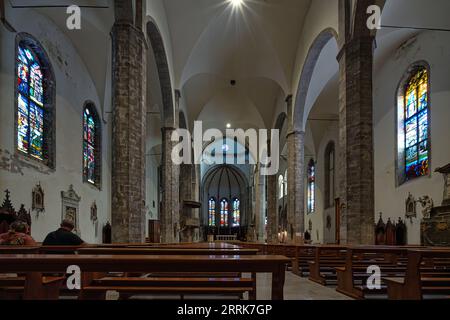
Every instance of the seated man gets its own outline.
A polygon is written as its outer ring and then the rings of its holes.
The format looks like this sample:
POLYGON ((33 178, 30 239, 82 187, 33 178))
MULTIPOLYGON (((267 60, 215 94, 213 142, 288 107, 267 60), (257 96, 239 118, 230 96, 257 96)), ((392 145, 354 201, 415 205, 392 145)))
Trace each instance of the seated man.
POLYGON ((84 244, 84 242, 82 239, 72 232, 74 228, 74 223, 70 220, 66 219, 62 221, 59 229, 55 231, 48 234, 43 243, 44 246, 76 246, 84 244))
POLYGON ((0 235, 0 245, 36 245, 36 243, 31 236, 27 234, 28 230, 28 226, 25 222, 21 221, 16 221, 11 224, 9 232, 0 235))

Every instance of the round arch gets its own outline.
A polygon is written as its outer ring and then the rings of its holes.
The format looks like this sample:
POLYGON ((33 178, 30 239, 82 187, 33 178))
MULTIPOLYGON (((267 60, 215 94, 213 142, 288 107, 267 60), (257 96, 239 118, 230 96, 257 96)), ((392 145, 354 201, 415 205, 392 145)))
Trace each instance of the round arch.
POLYGON ((156 62, 161 89, 163 103, 162 110, 162 118, 163 126, 176 127, 177 118, 175 114, 174 107, 173 91, 172 86, 167 56, 162 36, 157 26, 153 21, 148 21, 146 30, 154 55, 156 62))
POLYGON ((321 53, 323 49, 330 40, 334 38, 337 42, 338 37, 336 31, 331 28, 327 28, 320 33, 313 42, 309 49, 306 59, 304 63, 299 82, 297 87, 297 91, 293 111, 293 118, 292 128, 295 130, 302 130, 305 122, 304 115, 304 109, 313 73, 321 53))

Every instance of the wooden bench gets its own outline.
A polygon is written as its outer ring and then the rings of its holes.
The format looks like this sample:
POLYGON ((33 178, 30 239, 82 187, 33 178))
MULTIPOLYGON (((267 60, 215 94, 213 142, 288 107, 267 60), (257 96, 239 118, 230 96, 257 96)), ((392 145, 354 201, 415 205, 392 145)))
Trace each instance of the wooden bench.
POLYGON ((313 253, 314 255, 313 260, 308 262, 309 266, 309 280, 324 285, 326 285, 333 281, 337 280, 336 269, 334 268, 341 266, 345 263, 345 254, 347 247, 340 245, 317 245, 313 247, 313 253))
MULTIPOLYGON (((143 287, 148 287, 148 293, 154 293, 158 292, 161 294, 176 292, 175 284, 180 283, 179 291, 182 296, 187 293, 198 294, 215 293, 224 292, 222 293, 237 295, 242 298, 244 293, 248 291, 250 300, 256 300, 256 276, 253 272, 251 278, 242 278, 241 274, 229 272, 208 274, 190 273, 178 273, 173 274, 163 273, 149 275, 145 278, 136 278, 143 275, 134 275, 126 274, 120 277, 115 277, 113 281, 105 275, 97 279, 91 279, 88 291, 93 293, 97 287, 99 292, 104 291, 105 283, 104 279, 110 279, 106 283, 114 287, 115 291, 123 292, 126 294, 133 294, 130 283, 139 284, 136 288, 135 294, 141 294, 146 291, 143 287), (186 289, 188 283, 190 288, 187 292, 186 289)), ((228 256, 257 255, 258 249, 246 249, 238 248, 224 249, 221 247, 218 249, 211 249, 210 247, 196 248, 188 248, 184 247, 177 249, 170 247, 133 247, 129 248, 78 248, 77 254, 122 255, 187 255, 228 256)), ((95 297, 102 297, 100 294, 95 297)))
POLYGON ((404 246, 400 247, 392 246, 349 246, 346 251, 345 261, 345 265, 340 267, 336 267, 337 277, 337 291, 357 299, 363 299, 369 296, 382 295, 386 295, 386 285, 382 281, 380 289, 369 289, 366 285, 368 278, 372 275, 367 273, 368 267, 373 265, 379 267, 381 272, 381 277, 394 277, 401 276, 405 273, 406 267, 406 258, 407 250, 411 248, 416 248, 416 246, 404 246))
MULTIPOLYGON (((42 272, 48 273, 57 272, 65 272, 67 267, 74 264, 81 268, 84 279, 92 274, 91 279, 97 279, 95 273, 112 272, 159 273, 197 272, 201 273, 216 272, 259 273, 257 272, 272 273, 272 299, 277 300, 282 300, 286 265, 290 260, 282 256, 265 256, 261 255, 235 256, 216 256, 198 255, 194 256, 184 255, 66 255, 0 255, 0 272, 26 272, 26 285, 32 287, 38 284, 35 277, 30 275, 42 272)), ((236 290, 232 288, 223 290, 224 292, 236 290)), ((91 289, 96 293, 103 290, 98 289, 91 289)), ((133 288, 128 287, 122 290, 132 290, 133 288)), ((24 299, 31 297, 25 294, 24 299)), ((89 288, 85 281, 85 288, 89 288)), ((181 290, 185 293, 185 287, 181 290)), ((178 289, 172 289, 175 293, 178 289)))
POLYGON ((32 300, 54 300, 59 298, 59 290, 65 279, 65 277, 49 276, 45 276, 41 273, 27 273, 25 276, 21 275, 4 277, 0 276, 0 300, 17 300, 26 297, 32 300), (31 279, 27 283, 26 279, 31 279))
POLYGON ((407 253, 407 261, 406 272, 403 277, 384 277, 383 279, 387 285, 387 290, 388 298, 394 300, 422 300, 427 296, 433 298, 441 298, 450 299, 450 249, 444 249, 428 248, 426 249, 410 249, 407 253))
POLYGON ((77 254, 98 254, 103 255, 107 254, 120 255, 186 255, 225 255, 229 256, 252 255, 256 255, 259 251, 256 249, 231 249, 187 248, 179 248, 181 249, 163 247, 155 248, 142 247, 140 248, 135 247, 123 248, 106 248, 83 247, 75 249, 77 254))

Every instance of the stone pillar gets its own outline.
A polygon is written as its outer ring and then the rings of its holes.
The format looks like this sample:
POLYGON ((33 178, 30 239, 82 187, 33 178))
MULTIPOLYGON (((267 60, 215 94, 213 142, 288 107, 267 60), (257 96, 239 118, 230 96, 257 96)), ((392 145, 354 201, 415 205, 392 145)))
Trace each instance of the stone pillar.
POLYGON ((340 152, 338 166, 340 178, 340 194, 342 206, 341 211, 341 226, 340 231, 341 243, 356 244, 374 244, 374 227, 375 223, 374 206, 374 168, 372 104, 372 84, 373 50, 374 39, 370 36, 355 36, 345 42, 338 56, 340 68, 339 78, 340 152))
POLYGON ((265 232, 265 213, 266 209, 265 190, 265 176, 261 175, 260 167, 258 165, 255 177, 255 225, 257 241, 260 242, 264 242, 265 232))
POLYGON ((194 231, 194 226, 190 223, 197 222, 199 227, 199 209, 195 209, 187 207, 184 204, 185 201, 197 201, 196 182, 196 172, 194 164, 182 164, 180 167, 180 179, 179 183, 180 209, 181 214, 180 217, 180 225, 181 229, 180 236, 180 242, 193 242, 195 238, 199 238, 194 233, 198 233, 198 229, 194 231))
POLYGON ((268 210, 267 215, 268 213, 267 226, 267 242, 270 244, 278 244, 278 224, 279 226, 277 207, 277 175, 272 175, 267 177, 267 202, 268 210))
POLYGON ((179 142, 172 142, 171 139, 172 133, 177 129, 169 127, 164 127, 162 130, 162 175, 163 183, 162 210, 160 219, 161 221, 161 235, 162 243, 172 243, 179 242, 180 220, 180 212, 179 189, 180 186, 179 179, 180 166, 173 163, 171 156, 173 147, 179 142))
POLYGON ((146 122, 145 92, 146 88, 146 72, 141 71, 146 69, 146 45, 144 35, 141 30, 133 25, 132 11, 125 1, 116 1, 116 21, 112 29, 113 49, 113 87, 112 152, 112 238, 113 242, 123 242, 136 243, 143 242, 145 237, 145 144, 146 122))
POLYGON ((288 241, 293 241, 296 233, 302 233, 305 231, 304 222, 304 211, 305 207, 304 202, 304 189, 305 185, 304 166, 304 148, 305 132, 303 131, 294 129, 292 105, 292 96, 290 96, 286 99, 288 115, 288 131, 286 140, 288 152, 288 167, 287 206, 287 223, 288 241))

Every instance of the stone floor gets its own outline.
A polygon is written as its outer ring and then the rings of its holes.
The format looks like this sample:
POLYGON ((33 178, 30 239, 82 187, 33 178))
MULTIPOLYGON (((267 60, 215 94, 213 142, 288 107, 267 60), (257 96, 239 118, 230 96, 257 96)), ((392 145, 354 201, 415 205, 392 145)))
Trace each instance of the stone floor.
MULTIPOLYGON (((290 272, 286 272, 286 277, 284 290, 285 300, 351 300, 348 297, 339 293, 334 289, 329 287, 325 287, 308 280, 307 278, 302 278, 295 275, 290 272)), ((271 300, 271 274, 257 274, 257 300, 271 300)), ((160 299, 179 299, 179 297, 171 296, 140 296, 133 299, 143 299, 147 300, 160 299)), ((185 296, 185 299, 192 299, 196 300, 203 299, 224 299, 223 297, 209 296, 185 296)), ((244 298, 247 299, 247 294, 244 298)))
MULTIPOLYGON (((335 289, 323 286, 304 278, 299 277, 290 272, 286 272, 286 277, 284 291, 285 300, 349 300, 350 298, 337 292, 335 289)), ((271 296, 271 274, 259 274, 257 277, 257 300, 270 300, 271 296)))

